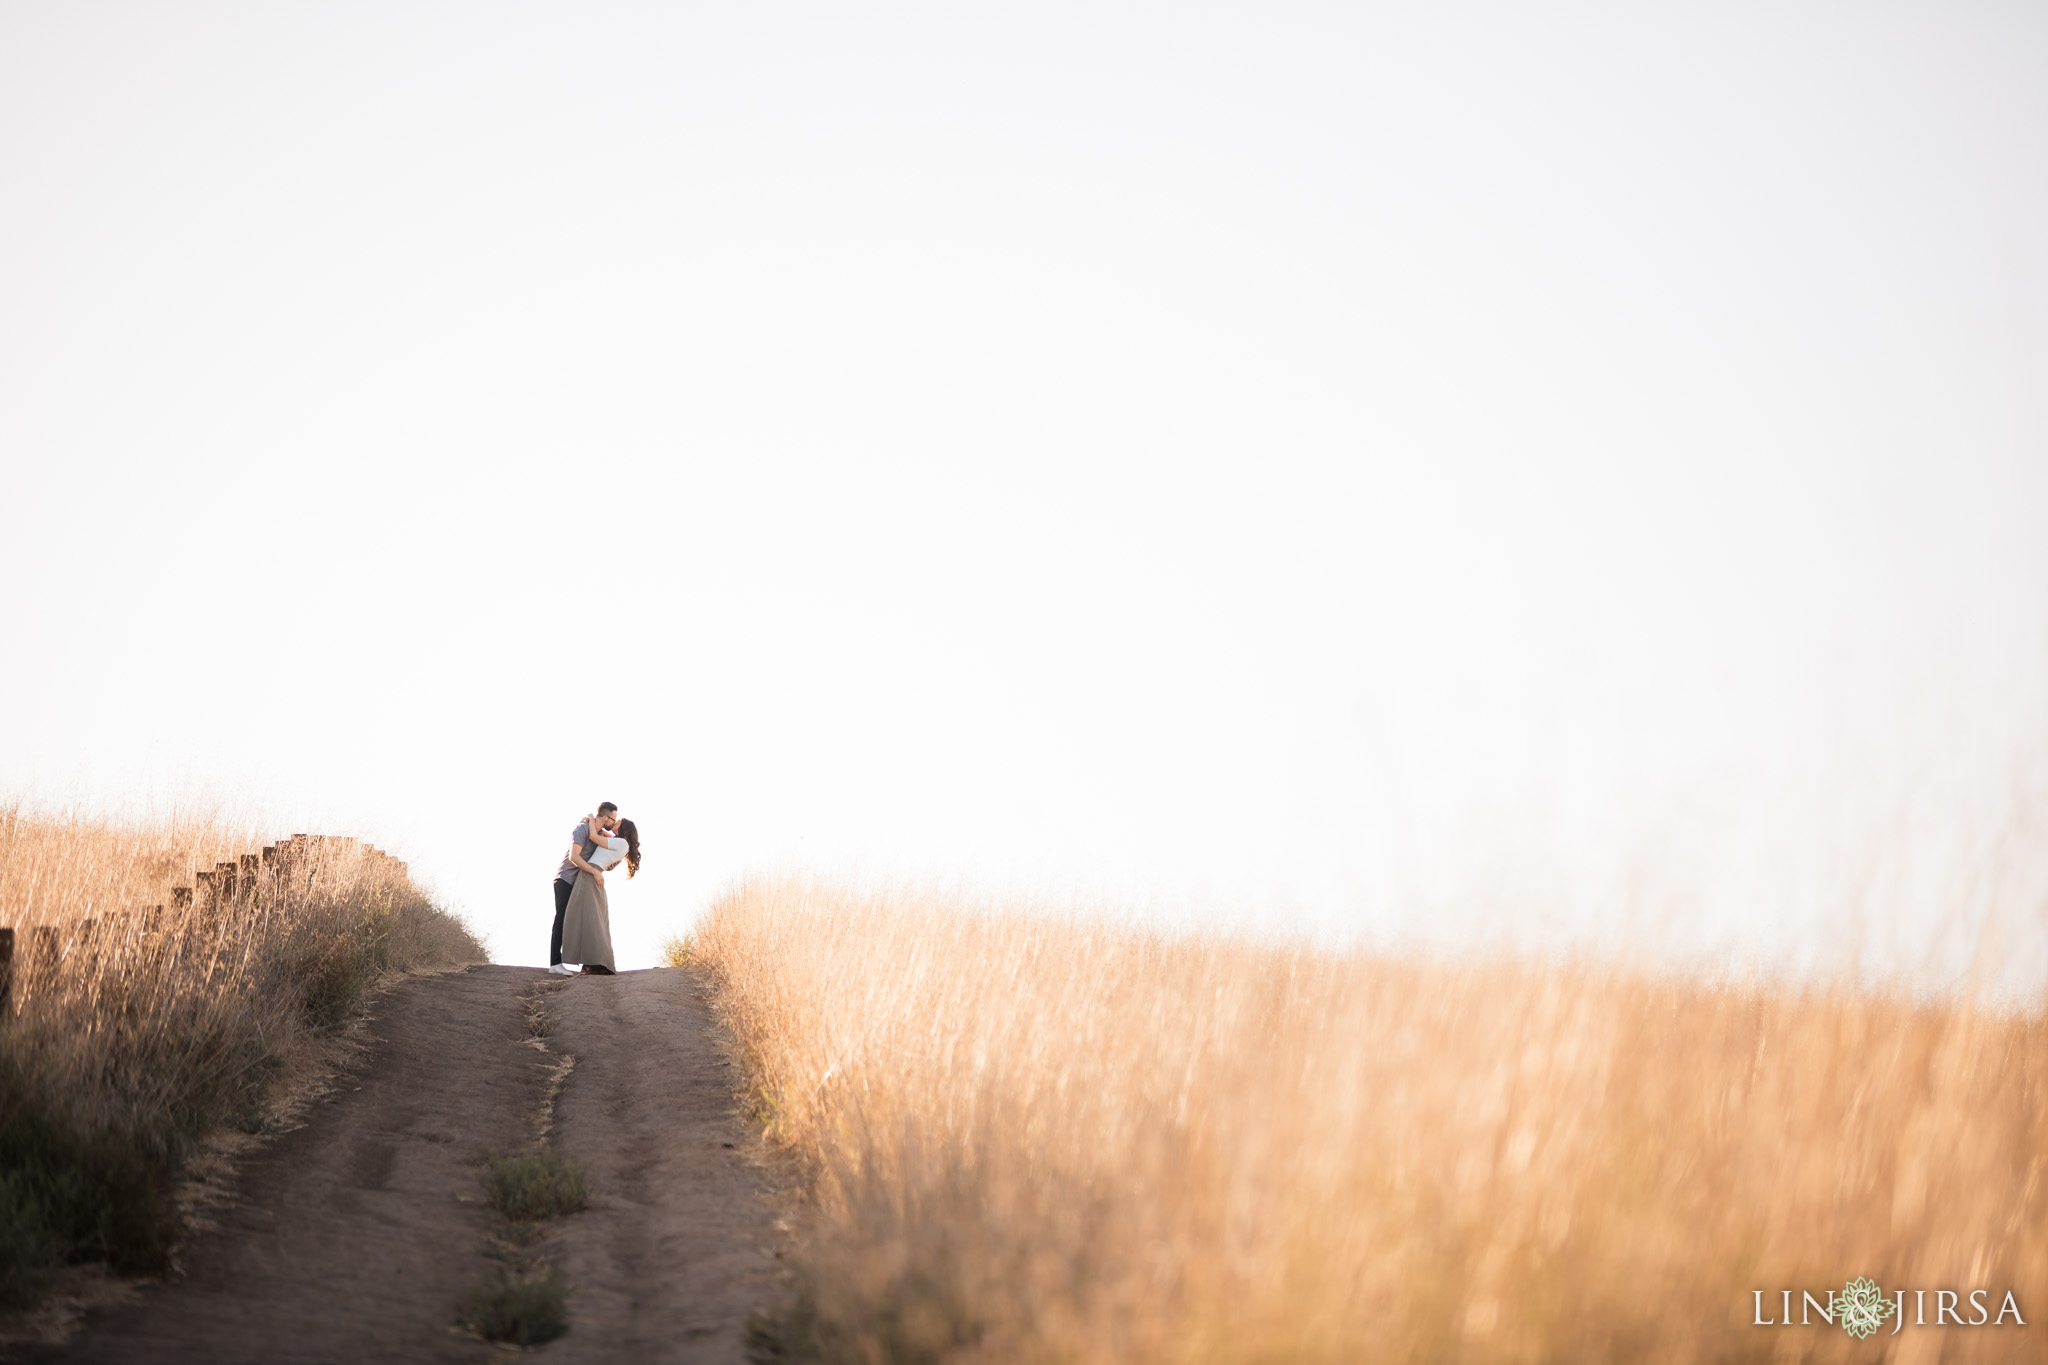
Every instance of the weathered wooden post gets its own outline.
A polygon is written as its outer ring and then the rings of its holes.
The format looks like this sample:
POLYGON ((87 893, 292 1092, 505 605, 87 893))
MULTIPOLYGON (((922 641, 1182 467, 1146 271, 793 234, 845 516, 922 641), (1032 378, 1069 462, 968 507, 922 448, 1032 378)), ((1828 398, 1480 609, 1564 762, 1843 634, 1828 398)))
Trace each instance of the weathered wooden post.
POLYGON ((10 1017, 12 1009, 12 996, 15 931, 12 927, 0 928, 0 1021, 10 1017))
POLYGON ((214 917, 224 916, 230 911, 236 897, 235 872, 233 866, 216 864, 211 875, 212 904, 211 912, 214 917))
POLYGON ((61 949, 58 927, 51 925, 38 925, 31 929, 29 971, 34 982, 34 989, 38 994, 52 989, 61 959, 61 949))
POLYGON ((289 845, 282 840, 263 848, 260 854, 260 861, 265 874, 264 882, 268 903, 274 907, 282 905, 288 894, 290 868, 289 845))
MULTIPOLYGON (((166 936, 164 930, 164 905, 160 904, 143 909, 134 949, 140 962, 153 966, 163 958, 166 936)), ((189 889, 177 888, 172 891, 174 907, 178 890, 185 890, 189 897, 189 889)))

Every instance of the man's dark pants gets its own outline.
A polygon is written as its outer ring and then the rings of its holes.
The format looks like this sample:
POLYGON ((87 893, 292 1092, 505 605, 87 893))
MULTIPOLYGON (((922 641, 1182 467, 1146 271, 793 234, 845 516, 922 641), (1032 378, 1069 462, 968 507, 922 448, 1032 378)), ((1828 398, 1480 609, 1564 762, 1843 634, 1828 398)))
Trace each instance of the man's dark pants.
POLYGON ((559 965, 562 960, 562 941, 566 908, 573 890, 572 884, 558 878, 553 882, 555 910, 550 947, 550 966, 559 965))

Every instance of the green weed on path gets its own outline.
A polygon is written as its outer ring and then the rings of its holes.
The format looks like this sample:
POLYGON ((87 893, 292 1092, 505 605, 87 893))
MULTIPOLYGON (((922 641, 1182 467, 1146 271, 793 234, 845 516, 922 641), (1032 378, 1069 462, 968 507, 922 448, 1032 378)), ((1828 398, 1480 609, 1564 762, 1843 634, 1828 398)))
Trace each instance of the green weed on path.
POLYGON ((539 1274, 523 1276, 509 1271, 476 1292, 465 1307, 463 1321, 485 1339, 525 1346, 541 1344, 561 1336, 568 1330, 567 1281, 559 1268, 549 1268, 539 1274))
POLYGON ((491 1205, 510 1223, 526 1223, 562 1217, 581 1211, 586 1205, 584 1182, 580 1169, 550 1148, 534 1153, 488 1159, 482 1179, 491 1205))

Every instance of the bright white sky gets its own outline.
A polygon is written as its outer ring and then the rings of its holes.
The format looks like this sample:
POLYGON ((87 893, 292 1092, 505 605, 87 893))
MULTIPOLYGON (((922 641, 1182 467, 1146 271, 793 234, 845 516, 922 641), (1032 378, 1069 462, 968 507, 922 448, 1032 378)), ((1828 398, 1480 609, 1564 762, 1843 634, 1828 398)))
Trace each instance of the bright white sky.
MULTIPOLYGON (((0 5, 0 569, 11 586, 0 701, 0 790, 99 806, 209 791, 292 829, 360 830, 409 858, 515 962, 544 961, 551 872, 575 814, 609 798, 642 824, 647 872, 612 900, 623 965, 636 965, 743 870, 801 866, 954 877, 1385 935, 1479 917, 1603 934, 1677 914, 1720 943, 1778 956, 1876 863, 1944 845, 1927 812, 1995 826, 2048 715, 2048 10, 2037 4, 1188 7, 629 5, 0 5)), ((1879 870, 1887 896, 1931 933, 1943 881, 1879 870)))

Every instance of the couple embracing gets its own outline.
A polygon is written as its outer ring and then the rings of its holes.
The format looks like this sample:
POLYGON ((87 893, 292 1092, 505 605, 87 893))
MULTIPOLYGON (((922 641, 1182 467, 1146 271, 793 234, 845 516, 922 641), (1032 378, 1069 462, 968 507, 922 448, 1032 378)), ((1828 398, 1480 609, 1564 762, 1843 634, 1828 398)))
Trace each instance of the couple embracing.
POLYGON ((615 803, 605 802, 598 806, 596 816, 586 816, 573 829, 568 851, 554 882, 555 915, 551 937, 549 972, 560 975, 575 974, 563 959, 581 964, 583 973, 608 975, 616 973, 603 871, 624 859, 629 879, 637 873, 641 860, 638 832, 633 821, 619 818, 615 803))

